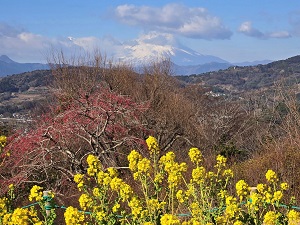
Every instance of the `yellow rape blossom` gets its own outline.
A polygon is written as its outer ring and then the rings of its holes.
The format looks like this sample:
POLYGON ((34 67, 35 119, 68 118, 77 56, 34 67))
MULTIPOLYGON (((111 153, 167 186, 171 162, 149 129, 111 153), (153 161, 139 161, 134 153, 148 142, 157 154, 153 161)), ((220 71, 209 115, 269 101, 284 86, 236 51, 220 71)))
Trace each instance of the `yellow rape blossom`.
POLYGON ((42 193, 43 188, 39 186, 35 185, 31 188, 29 198, 30 201, 41 201, 43 198, 43 191, 42 193))
POLYGON ((122 185, 123 183, 122 179, 121 179, 117 177, 116 177, 112 179, 110 185, 111 189, 115 191, 118 191, 122 185))
POLYGON ((258 211, 259 209, 259 207, 262 202, 262 198, 260 194, 256 193, 252 193, 251 196, 250 200, 246 203, 249 205, 251 210, 258 211))
POLYGON ((199 217, 203 213, 201 208, 198 203, 194 202, 190 204, 190 206, 191 212, 193 217, 199 217))
POLYGON ((138 199, 137 197, 133 197, 129 203, 128 204, 128 205, 131 209, 132 214, 134 218, 138 218, 138 217, 140 214, 143 208, 142 209, 141 203, 138 199))
POLYGON ((123 200, 123 202, 127 200, 132 196, 133 192, 133 191, 130 185, 126 184, 127 183, 122 183, 122 186, 121 184, 119 192, 122 202, 123 200))
POLYGON ((277 213, 273 211, 268 211, 264 216, 264 221, 263 219, 264 225, 276 225, 276 222, 279 216, 279 213, 277 213))
POLYGON ((234 222, 233 225, 244 225, 244 223, 238 220, 234 222))
POLYGON ((216 166, 217 168, 224 167, 226 166, 227 158, 221 155, 218 155, 216 158, 217 163, 216 166))
POLYGON ((147 174, 148 176, 151 167, 151 163, 149 159, 145 158, 143 158, 143 159, 139 161, 137 165, 139 174, 147 174))
POLYGON ((146 222, 142 225, 154 225, 154 223, 150 222, 146 222))
POLYGON ((120 204, 118 203, 116 204, 112 207, 112 212, 116 213, 119 209, 120 208, 120 204))
POLYGON ((118 173, 116 169, 112 167, 108 167, 110 168, 107 168, 108 173, 111 178, 117 177, 118 175, 118 173))
POLYGON ((226 199, 226 207, 225 211, 226 217, 230 219, 234 218, 239 209, 238 204, 237 206, 236 198, 235 198, 231 196, 227 196, 226 199))
POLYGON ((258 193, 263 193, 265 190, 265 185, 263 184, 257 184, 257 189, 258 193))
POLYGON ((266 176, 267 181, 271 183, 273 183, 278 181, 277 174, 272 170, 268 170, 265 176, 266 176))
POLYGON ((74 180, 76 184, 77 182, 77 186, 80 191, 83 187, 84 185, 84 175, 82 174, 75 174, 74 176, 74 180))
POLYGON ((199 185, 204 182, 206 174, 206 171, 204 167, 198 167, 192 170, 192 181, 195 183, 199 184, 199 185))
POLYGON ((89 166, 87 170, 87 174, 92 177, 93 176, 95 176, 98 172, 99 171, 100 171, 102 166, 101 165, 100 161, 99 160, 96 156, 92 155, 88 155, 87 160, 88 166, 89 166))
POLYGON ((93 192, 92 190, 94 196, 96 197, 100 197, 101 196, 101 192, 99 188, 97 187, 93 188, 93 192))
POLYGON ((220 193, 219 191, 218 195, 220 198, 221 199, 225 199, 228 195, 228 194, 227 190, 220 190, 220 193))
POLYGON ((288 184, 284 182, 285 183, 282 183, 280 184, 281 190, 285 191, 289 189, 289 185, 288 184))
POLYGON ((158 142, 156 138, 152 136, 150 136, 146 139, 146 143, 150 152, 151 155, 158 155, 159 153, 159 147, 158 142))
POLYGON ((163 180, 164 177, 162 173, 157 173, 154 178, 154 182, 160 184, 164 181, 163 180))
POLYGON ((0 147, 3 147, 1 148, 5 147, 7 141, 7 137, 3 135, 1 135, 0 138, 0 147))
POLYGON ((189 154, 188 152, 191 161, 197 165, 202 161, 202 155, 201 151, 197 148, 192 148, 189 150, 189 154))
POLYGON ((288 224, 291 225, 299 225, 300 223, 300 213, 294 210, 290 210, 287 215, 288 220, 288 224))
POLYGON ((25 209, 21 208, 17 208, 10 214, 6 214, 3 219, 3 224, 12 225, 20 224, 25 225, 33 224, 30 222, 33 221, 33 218, 30 217, 29 209, 27 208, 25 209))
POLYGON ((64 214, 64 218, 65 218, 66 225, 79 225, 83 223, 80 223, 84 221, 84 214, 83 212, 79 212, 78 209, 75 208, 71 206, 67 208, 64 214))
POLYGON ((9 200, 5 197, 1 197, 3 198, 0 198, 0 217, 3 217, 7 212, 7 201, 9 200))
POLYGON ((153 213, 157 211, 158 210, 163 209, 164 205, 165 207, 165 202, 161 203, 160 203, 158 199, 149 199, 147 202, 148 209, 150 213, 153 213))
POLYGON ((237 182, 236 185, 236 190, 237 194, 240 198, 241 202, 243 198, 248 196, 250 190, 249 185, 243 180, 241 180, 237 182))
POLYGON ((169 214, 164 214, 161 218, 160 220, 161 224, 162 225, 180 225, 180 221, 175 215, 169 214))
POLYGON ((132 150, 128 156, 127 157, 127 158, 129 162, 129 169, 133 172, 137 171, 138 167, 138 163, 142 158, 142 157, 136 150, 132 150))
POLYGON ((96 213, 96 217, 97 221, 101 221, 106 219, 106 213, 104 211, 100 211, 96 213))
POLYGON ((276 191, 275 193, 274 191, 273 198, 273 202, 280 201, 282 198, 283 197, 283 193, 280 191, 276 191))
POLYGON ((232 170, 231 169, 227 169, 223 171, 222 176, 224 176, 226 178, 233 178, 234 175, 232 170))
POLYGON ((82 194, 79 198, 79 202, 80 206, 83 210, 87 210, 87 208, 91 207, 92 202, 93 202, 92 198, 88 195, 84 193, 85 194, 82 194))
POLYGON ((176 194, 176 197, 179 202, 182 203, 185 201, 185 198, 183 190, 178 190, 176 194))
POLYGON ((111 181, 111 178, 110 178, 108 173, 106 173, 103 171, 99 171, 97 174, 97 181, 99 185, 104 185, 102 184, 109 185, 111 181))

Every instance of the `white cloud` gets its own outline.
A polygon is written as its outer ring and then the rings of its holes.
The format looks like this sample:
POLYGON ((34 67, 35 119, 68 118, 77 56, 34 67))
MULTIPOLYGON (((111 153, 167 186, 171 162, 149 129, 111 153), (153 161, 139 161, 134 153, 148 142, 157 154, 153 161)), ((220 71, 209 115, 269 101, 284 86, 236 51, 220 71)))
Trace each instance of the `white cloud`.
POLYGON ((47 57, 51 57, 52 51, 63 51, 66 55, 70 55, 75 54, 83 50, 89 52, 96 51, 94 50, 98 49, 102 51, 109 56, 120 50, 118 50, 120 43, 116 40, 109 36, 101 38, 93 37, 94 36, 77 38, 69 37, 49 38, 41 35, 28 32, 23 29, 19 29, 0 22, 0 55, 7 55, 16 61, 21 62, 47 62, 47 57))
POLYGON ((191 38, 200 39, 229 39, 232 33, 222 22, 218 17, 212 15, 204 8, 196 7, 198 8, 189 8, 183 5, 175 4, 168 4, 161 8, 157 8, 146 6, 126 5, 119 5, 114 11, 115 18, 121 22, 131 26, 138 26, 146 29, 176 34, 191 38))
POLYGON ((287 31, 266 32, 264 33, 257 29, 253 27, 251 22, 250 21, 246 21, 241 24, 238 30, 239 32, 251 37, 253 37, 261 39, 280 38, 287 38, 291 37, 291 34, 287 31))
POLYGON ((285 31, 277 31, 279 32, 274 32, 267 34, 270 38, 287 38, 291 37, 291 34, 289 32, 285 31))

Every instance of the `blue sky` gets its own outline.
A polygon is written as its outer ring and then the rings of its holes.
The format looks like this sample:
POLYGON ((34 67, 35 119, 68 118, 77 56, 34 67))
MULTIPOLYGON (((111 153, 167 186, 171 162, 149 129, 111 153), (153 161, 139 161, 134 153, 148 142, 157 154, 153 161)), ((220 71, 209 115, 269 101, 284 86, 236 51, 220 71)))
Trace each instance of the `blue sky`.
MULTIPOLYGON (((300 54, 300 1, 294 0, 207 0, 172 1, 163 0, 157 1, 142 1, 72 0, 0 0, 0 55, 5 54, 18 62, 31 62, 44 61, 52 50, 62 50, 66 52, 75 52, 81 49, 92 52, 96 48, 109 55, 118 52, 122 43, 139 39, 152 32, 163 35, 171 35, 177 42, 203 54, 217 56, 230 62, 237 62, 261 60, 267 59, 272 60, 283 59, 300 54)), ((165 40, 161 40, 162 46, 165 40)))

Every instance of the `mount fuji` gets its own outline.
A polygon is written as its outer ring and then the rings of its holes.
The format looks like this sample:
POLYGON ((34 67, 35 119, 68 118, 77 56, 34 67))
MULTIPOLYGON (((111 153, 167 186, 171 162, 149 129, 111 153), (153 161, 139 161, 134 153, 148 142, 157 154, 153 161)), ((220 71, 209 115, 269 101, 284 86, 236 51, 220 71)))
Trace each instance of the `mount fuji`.
POLYGON ((152 32, 132 41, 122 43, 123 51, 115 56, 122 61, 129 62, 138 65, 148 63, 154 60, 159 60, 164 58, 168 58, 174 63, 179 66, 201 65, 214 62, 215 63, 228 63, 228 62, 218 57, 210 55, 204 55, 185 46, 178 42, 172 35, 168 34, 164 34, 152 32))

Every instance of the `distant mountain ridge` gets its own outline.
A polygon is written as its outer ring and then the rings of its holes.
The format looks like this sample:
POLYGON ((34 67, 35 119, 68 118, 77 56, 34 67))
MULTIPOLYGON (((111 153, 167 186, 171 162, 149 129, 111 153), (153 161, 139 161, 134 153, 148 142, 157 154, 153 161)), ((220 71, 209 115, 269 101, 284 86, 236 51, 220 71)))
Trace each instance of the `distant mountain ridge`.
POLYGON ((19 63, 14 61, 7 56, 5 55, 1 55, 0 58, 0 76, 4 76, 8 75, 17 74, 25 72, 29 72, 31 71, 38 70, 49 69, 49 67, 47 64, 35 63, 19 63))
MULTIPOLYGON (((279 81, 283 80, 288 84, 297 86, 300 82, 300 56, 296 56, 285 60, 275 61, 266 65, 246 66, 231 66, 227 69, 186 76, 176 76, 177 79, 190 83, 208 87, 217 92, 227 93, 227 92, 239 94, 258 90, 262 89, 266 90, 270 90, 274 89, 274 84, 279 81)), ((52 82, 53 77, 50 70, 36 70, 34 71, 17 74, 4 77, 0 77, 0 113, 9 112, 11 113, 29 110, 28 106, 34 105, 37 100, 47 96, 47 85, 52 82), (24 95, 28 99, 24 101, 24 95)), ((2 60, 13 64, 8 57, 1 57, 2 60)), ((215 63, 207 64, 208 67, 213 67, 215 63)))
POLYGON ((226 69, 204 73, 196 75, 197 74, 186 76, 178 76, 178 78, 186 82, 195 84, 200 83, 202 85, 216 88, 217 87, 225 91, 236 92, 246 91, 251 90, 256 90, 264 88, 269 88, 275 85, 276 82, 283 82, 288 85, 294 85, 300 83, 300 55, 283 60, 275 61, 264 65, 260 64, 255 66, 232 66, 226 69))
MULTIPOLYGON (((119 58, 122 61, 134 64, 138 69, 142 65, 144 65, 155 60, 160 60, 164 57, 170 59, 173 65, 173 69, 174 75, 185 75, 198 74, 226 69, 232 66, 245 66, 261 64, 265 64, 271 62, 270 60, 259 61, 239 63, 231 63, 215 56, 201 54, 189 48, 179 45, 171 45, 161 46, 152 44, 133 42, 137 44, 130 43, 126 45, 128 55, 123 57, 125 59, 119 58)), ((6 55, 0 55, 0 77, 15 74, 34 71, 35 70, 46 70, 51 68, 47 64, 35 63, 19 63, 12 60, 6 55)))

